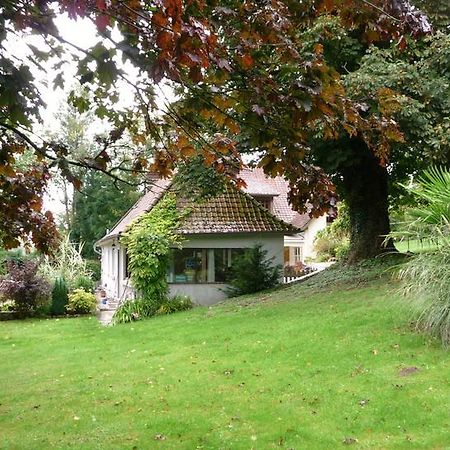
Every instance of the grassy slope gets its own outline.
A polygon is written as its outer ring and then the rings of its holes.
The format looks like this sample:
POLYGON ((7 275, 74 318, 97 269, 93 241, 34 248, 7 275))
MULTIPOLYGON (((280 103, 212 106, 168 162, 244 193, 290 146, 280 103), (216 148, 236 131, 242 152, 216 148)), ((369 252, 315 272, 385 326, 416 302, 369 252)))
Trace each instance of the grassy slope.
POLYGON ((341 447, 345 438, 357 438, 354 448, 412 448, 437 449, 450 448, 450 363, 448 355, 434 342, 410 332, 407 317, 389 290, 388 277, 373 276, 376 271, 362 270, 344 273, 334 269, 303 284, 256 296, 243 298, 212 308, 199 308, 189 312, 124 326, 103 329, 93 318, 0 323, 0 449, 78 448, 259 449, 275 448, 320 449, 341 447), (404 378, 399 371, 412 365, 420 370, 404 378))

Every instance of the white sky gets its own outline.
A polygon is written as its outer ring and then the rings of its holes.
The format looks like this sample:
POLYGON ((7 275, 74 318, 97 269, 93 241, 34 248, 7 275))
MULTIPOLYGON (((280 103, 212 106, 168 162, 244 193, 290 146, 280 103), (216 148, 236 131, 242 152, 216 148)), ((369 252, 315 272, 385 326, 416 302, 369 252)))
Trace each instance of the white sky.
MULTIPOLYGON (((64 63, 64 90, 60 88, 54 88, 53 81, 56 74, 52 67, 56 60, 43 63, 45 71, 32 70, 34 75, 39 82, 39 89, 42 97, 47 107, 40 112, 44 123, 35 128, 35 133, 39 135, 46 130, 57 131, 58 124, 54 117, 61 105, 66 101, 68 93, 76 86, 76 65, 70 62, 64 63)), ((70 20, 66 14, 58 17, 55 21, 62 37, 67 41, 81 48, 86 50, 93 46, 98 40, 95 25, 87 19, 70 20)), ((9 53, 25 59, 30 53, 27 43, 42 49, 43 40, 40 36, 32 35, 22 39, 9 39, 9 53)), ((51 211, 57 215, 63 213, 62 193, 52 184, 44 200, 44 208, 51 211)), ((166 86, 159 90, 160 95, 157 99, 157 104, 162 111, 167 100, 173 100, 173 94, 166 86)), ((129 87, 122 81, 122 87, 119 83, 119 89, 122 93, 120 101, 121 106, 128 105, 132 99, 129 87)), ((131 80, 136 79, 137 71, 129 64, 120 66, 131 80)), ((102 132, 103 124, 99 121, 92 124, 96 134, 102 132)), ((112 34, 114 40, 120 40, 120 33, 116 29, 112 34)), ((107 48, 109 43, 105 42, 107 48)))

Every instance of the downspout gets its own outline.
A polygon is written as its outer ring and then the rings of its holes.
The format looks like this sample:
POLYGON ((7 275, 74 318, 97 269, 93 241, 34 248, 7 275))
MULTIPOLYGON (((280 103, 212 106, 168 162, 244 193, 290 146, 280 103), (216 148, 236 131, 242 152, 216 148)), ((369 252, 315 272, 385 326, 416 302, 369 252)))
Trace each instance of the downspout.
POLYGON ((120 298, 120 246, 118 242, 117 247, 117 298, 120 298))

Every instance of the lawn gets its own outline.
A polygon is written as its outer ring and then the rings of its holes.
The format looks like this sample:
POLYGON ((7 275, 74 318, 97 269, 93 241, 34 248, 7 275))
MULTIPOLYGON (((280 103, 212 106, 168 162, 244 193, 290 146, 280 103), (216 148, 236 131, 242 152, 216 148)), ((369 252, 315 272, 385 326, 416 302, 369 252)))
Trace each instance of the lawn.
POLYGON ((450 449, 450 357, 434 340, 412 333, 404 308, 387 271, 362 268, 345 272, 335 268, 302 284, 259 295, 236 299, 212 308, 197 308, 191 311, 132 324, 104 328, 93 318, 0 322, 0 449, 96 448, 128 449, 331 449, 343 447, 385 449, 450 449))

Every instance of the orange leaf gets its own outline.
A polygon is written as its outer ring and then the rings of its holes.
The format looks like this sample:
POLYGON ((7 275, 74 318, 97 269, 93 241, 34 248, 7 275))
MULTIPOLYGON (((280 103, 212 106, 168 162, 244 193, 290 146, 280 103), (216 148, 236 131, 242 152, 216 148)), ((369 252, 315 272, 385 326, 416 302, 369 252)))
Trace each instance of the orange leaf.
POLYGON ((196 151, 194 147, 191 145, 189 145, 182 148, 181 148, 180 152, 183 157, 191 157, 196 155, 196 151))
POLYGON ((249 54, 245 54, 241 59, 241 64, 245 69, 249 69, 253 67, 254 63, 253 57, 249 54))
POLYGON ((318 43, 314 44, 314 52, 319 55, 322 54, 323 54, 323 45, 321 43, 318 43))
POLYGON ((156 39, 156 43, 160 49, 164 50, 168 50, 167 49, 172 46, 173 38, 173 33, 165 30, 158 34, 156 39))

